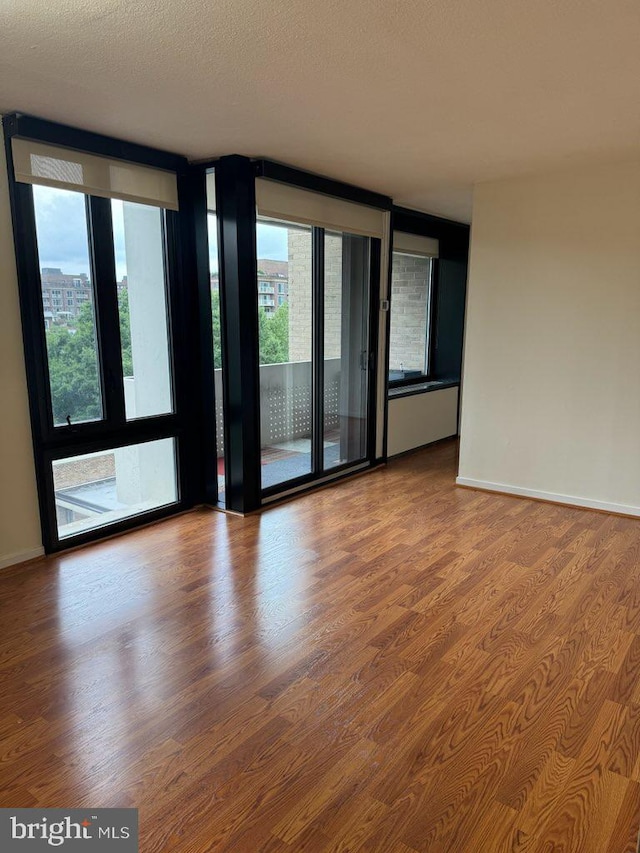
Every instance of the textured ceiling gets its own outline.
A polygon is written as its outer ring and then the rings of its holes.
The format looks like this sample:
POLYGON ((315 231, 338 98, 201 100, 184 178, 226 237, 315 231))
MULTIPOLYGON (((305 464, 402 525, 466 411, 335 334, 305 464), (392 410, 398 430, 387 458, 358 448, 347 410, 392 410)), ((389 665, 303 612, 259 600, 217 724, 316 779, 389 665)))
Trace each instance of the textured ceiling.
POLYGON ((0 112, 20 111, 181 153, 196 160, 230 152, 272 158, 389 194, 400 204, 468 220, 473 182, 605 158, 623 158, 640 149, 640 2, 634 0, 241 0, 0 0, 0 112))

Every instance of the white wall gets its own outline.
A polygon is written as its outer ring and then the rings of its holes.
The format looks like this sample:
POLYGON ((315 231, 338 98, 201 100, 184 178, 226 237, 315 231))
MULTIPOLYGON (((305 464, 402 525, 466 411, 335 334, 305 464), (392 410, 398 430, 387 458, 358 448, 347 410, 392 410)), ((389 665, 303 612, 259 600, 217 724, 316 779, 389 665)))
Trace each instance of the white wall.
POLYGON ((640 160, 480 184, 475 190, 465 344, 459 482, 640 515, 640 160))
POLYGON ((19 309, 16 274, 5 161, 3 154, 0 158, 0 398, 2 409, 0 416, 0 568, 42 553, 42 548, 33 459, 19 309))
POLYGON ((457 431, 458 387, 452 387, 420 394, 389 399, 387 451, 390 457, 441 439, 456 435, 457 431))

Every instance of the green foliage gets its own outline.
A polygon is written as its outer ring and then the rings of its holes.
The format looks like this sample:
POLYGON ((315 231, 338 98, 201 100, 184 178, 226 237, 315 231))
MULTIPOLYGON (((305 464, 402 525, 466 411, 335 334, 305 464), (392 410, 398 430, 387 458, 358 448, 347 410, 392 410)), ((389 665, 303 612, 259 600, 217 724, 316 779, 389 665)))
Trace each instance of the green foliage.
POLYGON ((220 308, 219 291, 216 290, 211 293, 212 305, 212 328, 213 338, 214 360, 214 369, 219 369, 222 367, 221 344, 221 317, 220 308))
MULTIPOLYGON (((69 415, 72 423, 97 419, 102 416, 99 371, 92 303, 84 303, 71 326, 54 326, 46 331, 46 339, 54 420, 55 424, 64 424, 69 415)), ((132 375, 132 362, 128 299, 127 293, 119 294, 123 366, 125 376, 132 375)))
POLYGON ((118 294, 118 300, 120 323, 121 351, 124 377, 129 377, 133 376, 132 348, 131 343, 130 320, 130 314, 128 296, 128 292, 125 290, 118 294))
POLYGON ((272 315, 268 315, 263 307, 258 309, 259 329, 259 342, 260 364, 275 364, 289 362, 289 317, 288 304, 284 303, 272 315))
MULTIPOLYGON (((64 424, 69 415, 72 423, 96 419, 102 417, 99 371, 93 311, 93 304, 85 303, 71 326, 54 326, 46 331, 46 338, 54 418, 55 424, 64 424)), ((289 324, 288 305, 284 304, 270 317, 261 307, 258 312, 259 330, 260 364, 267 364, 287 362, 289 357, 289 324)), ((118 295, 123 372, 123 376, 133 376, 133 370, 128 293, 124 291, 118 295)), ((221 368, 221 324, 219 296, 218 292, 212 292, 212 314, 215 369, 221 368)))
MULTIPOLYGON (((258 308, 260 364, 282 363, 289 361, 289 313, 288 304, 284 303, 270 317, 263 308, 258 308)), ((218 369, 222 366, 221 351, 221 320, 219 295, 218 291, 212 291, 212 318, 213 334, 214 368, 218 369)))

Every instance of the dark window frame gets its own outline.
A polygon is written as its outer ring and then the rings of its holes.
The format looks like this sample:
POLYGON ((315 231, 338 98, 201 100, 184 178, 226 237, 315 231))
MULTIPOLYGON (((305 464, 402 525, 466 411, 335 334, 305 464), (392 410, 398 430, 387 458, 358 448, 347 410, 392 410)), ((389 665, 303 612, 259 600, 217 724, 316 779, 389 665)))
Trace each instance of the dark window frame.
MULTIPOLYGON (((389 379, 390 370, 387 364, 387 390, 422 384, 433 380, 433 368, 436 344, 436 323, 438 291, 439 269, 438 258, 431 258, 430 273, 430 279, 427 285, 428 289, 427 316, 425 324, 427 371, 416 376, 394 380, 389 379)), ((391 314, 393 310, 393 289, 392 285, 393 267, 393 259, 395 254, 411 254, 400 250, 395 250, 392 246, 390 256, 389 293, 389 317, 388 350, 390 350, 390 334, 391 314)))
MULTIPOLYGON (((376 378, 378 345, 378 285, 380 278, 381 240, 368 236, 369 287, 367 319, 368 357, 367 386, 367 431, 365 453, 359 458, 328 468, 324 468, 324 309, 325 261, 325 233, 339 233, 344 238, 357 237, 339 229, 329 229, 319 226, 310 226, 312 254, 311 260, 312 338, 312 413, 311 472, 264 488, 260 482, 261 502, 268 502, 279 495, 307 486, 312 487, 315 482, 323 482, 334 475, 343 475, 355 468, 361 470, 363 465, 371 466, 375 459, 376 378)), ((279 225, 295 227, 295 222, 290 223, 285 220, 278 220, 279 225)), ((260 306, 256 297, 256 320, 260 306)), ((256 227, 262 220, 256 216, 256 227)), ((261 366, 258 362, 258 375, 261 366)))
POLYGON ((47 554, 108 536, 175 513, 193 505, 198 496, 191 476, 197 465, 193 441, 197 422, 197 397, 190 393, 185 379, 193 370, 194 353, 185 345, 194 319, 191 299, 185 289, 187 246, 191 237, 179 212, 163 210, 163 243, 173 405, 172 413, 126 421, 112 224, 110 200, 82 193, 86 204, 90 259, 95 291, 95 313, 104 417, 98 421, 55 426, 52 414, 45 327, 32 186, 16 182, 13 167, 11 139, 19 137, 176 171, 180 196, 189 203, 190 194, 184 186, 189 169, 185 158, 17 114, 3 118, 15 247, 36 476, 43 543, 47 554), (175 440, 178 501, 61 539, 58 534, 52 464, 54 460, 168 438, 175 440))

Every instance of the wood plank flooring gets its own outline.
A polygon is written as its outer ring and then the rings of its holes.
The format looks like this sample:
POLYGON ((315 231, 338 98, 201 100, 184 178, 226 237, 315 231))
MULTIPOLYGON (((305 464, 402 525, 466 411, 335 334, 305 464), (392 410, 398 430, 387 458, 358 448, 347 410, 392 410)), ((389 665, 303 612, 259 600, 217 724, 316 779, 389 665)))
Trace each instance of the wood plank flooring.
POLYGON ((456 444, 448 443, 396 460, 383 469, 243 520, 204 509, 120 538, 0 573, 0 806, 139 807, 142 853, 354 851, 392 853, 633 853, 640 822, 640 521, 455 488, 456 444))

